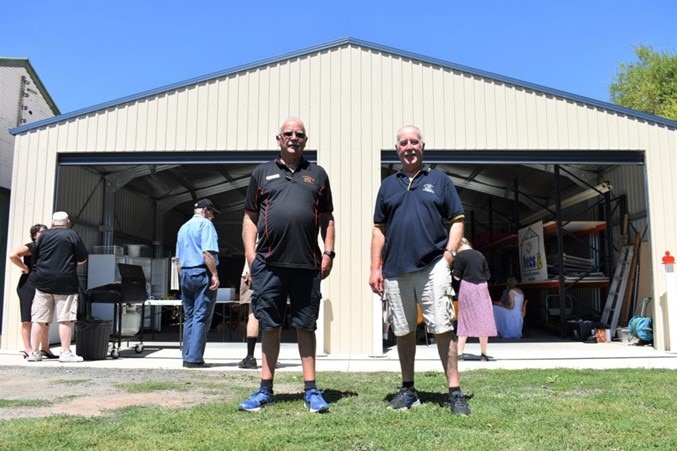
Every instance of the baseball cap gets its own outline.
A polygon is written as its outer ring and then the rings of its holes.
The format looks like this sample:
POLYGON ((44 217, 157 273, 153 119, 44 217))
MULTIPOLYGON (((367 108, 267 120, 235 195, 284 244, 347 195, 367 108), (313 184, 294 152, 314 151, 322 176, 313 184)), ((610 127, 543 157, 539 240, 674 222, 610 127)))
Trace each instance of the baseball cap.
POLYGON ((69 219, 69 215, 64 211, 58 211, 53 213, 52 219, 52 223, 56 225, 63 225, 67 224, 69 219))
POLYGON ((194 204, 194 208, 207 208, 211 210, 216 214, 220 214, 220 211, 216 209, 214 205, 210 199, 205 198, 205 199, 200 200, 194 204))

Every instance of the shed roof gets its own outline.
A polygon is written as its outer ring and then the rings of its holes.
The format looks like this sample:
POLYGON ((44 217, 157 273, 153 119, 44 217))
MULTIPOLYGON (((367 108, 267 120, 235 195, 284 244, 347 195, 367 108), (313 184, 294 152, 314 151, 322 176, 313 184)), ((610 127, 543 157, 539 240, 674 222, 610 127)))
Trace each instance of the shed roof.
POLYGON ((353 38, 348 37, 266 59, 197 77, 96 105, 18 127, 10 130, 11 134, 18 134, 87 114, 133 101, 216 79, 268 65, 344 46, 353 46, 414 60, 485 79, 493 80, 502 83, 588 105, 613 113, 634 118, 673 129, 677 129, 677 121, 671 120, 628 108, 559 90, 454 63, 353 38))

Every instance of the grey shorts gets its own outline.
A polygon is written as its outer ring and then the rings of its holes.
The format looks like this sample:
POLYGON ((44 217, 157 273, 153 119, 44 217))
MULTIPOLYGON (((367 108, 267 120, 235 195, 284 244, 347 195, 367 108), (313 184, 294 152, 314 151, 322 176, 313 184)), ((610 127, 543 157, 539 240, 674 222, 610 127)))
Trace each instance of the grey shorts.
POLYGON ((78 294, 54 294, 46 293, 36 289, 35 295, 32 306, 32 323, 51 323, 56 309, 56 318, 57 322, 75 321, 77 319, 78 303, 78 294))
POLYGON ((442 258, 420 270, 384 280, 384 288, 388 321, 395 336, 403 336, 415 331, 417 326, 417 313, 416 304, 419 304, 428 332, 435 334, 441 334, 454 330, 452 322, 455 318, 455 314, 452 300, 454 293, 451 283, 451 276, 450 269, 445 259, 442 258))

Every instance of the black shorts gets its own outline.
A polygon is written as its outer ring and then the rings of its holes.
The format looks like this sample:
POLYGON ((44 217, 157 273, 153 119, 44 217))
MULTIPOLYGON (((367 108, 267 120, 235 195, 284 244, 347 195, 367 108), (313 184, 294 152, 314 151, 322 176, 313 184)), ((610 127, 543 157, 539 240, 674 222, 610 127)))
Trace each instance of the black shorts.
POLYGON ((313 270, 275 267, 266 265, 255 258, 251 268, 252 284, 253 290, 251 300, 252 311, 259 322, 260 329, 264 331, 272 330, 282 327, 284 323, 286 308, 288 299, 291 316, 291 326, 298 329, 316 331, 321 297, 320 289, 321 275, 319 270, 313 270))

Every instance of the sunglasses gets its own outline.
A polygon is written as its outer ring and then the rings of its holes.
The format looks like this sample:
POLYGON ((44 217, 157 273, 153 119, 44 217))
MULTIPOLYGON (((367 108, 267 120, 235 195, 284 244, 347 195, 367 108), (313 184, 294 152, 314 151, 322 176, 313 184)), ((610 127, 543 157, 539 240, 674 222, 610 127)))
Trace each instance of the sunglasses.
POLYGON ((305 132, 301 131, 285 131, 287 132, 282 132, 281 135, 287 138, 290 138, 295 135, 297 138, 301 139, 305 139, 306 135, 305 132))

